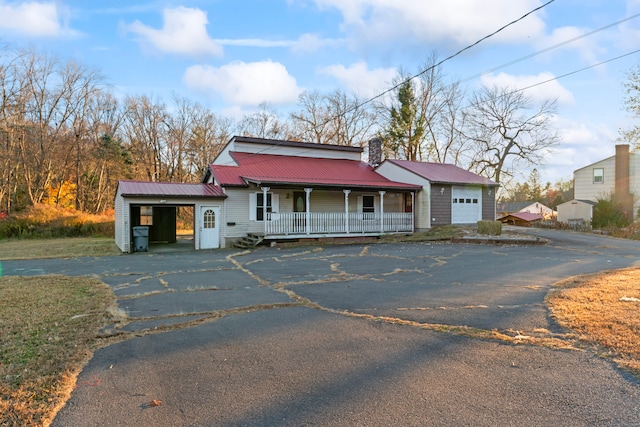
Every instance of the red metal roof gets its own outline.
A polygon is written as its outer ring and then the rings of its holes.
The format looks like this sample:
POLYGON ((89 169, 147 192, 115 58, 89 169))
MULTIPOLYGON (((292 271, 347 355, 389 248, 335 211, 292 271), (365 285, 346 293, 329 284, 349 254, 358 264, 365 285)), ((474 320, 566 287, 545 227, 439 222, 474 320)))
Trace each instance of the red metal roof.
POLYGON ((135 197, 153 196, 169 198, 223 198, 227 197, 219 186, 203 183, 197 184, 183 183, 161 182, 129 181, 120 180, 118 184, 120 194, 124 196, 135 197))
POLYGON ((500 218, 500 220, 504 220, 509 218, 510 217, 514 217, 519 219, 525 221, 529 222, 544 219, 541 215, 533 213, 525 212, 516 212, 518 213, 513 213, 500 218))
POLYGON ((384 162, 389 162, 412 172, 424 178, 433 183, 462 184, 472 184, 498 186, 497 183, 487 178, 483 177, 459 167, 451 164, 424 162, 392 159, 388 159, 384 162))
POLYGON ((210 169, 217 182, 223 186, 246 186, 247 182, 252 182, 260 184, 307 185, 334 187, 351 187, 416 190, 421 187, 417 185, 392 181, 375 172, 373 168, 364 162, 354 160, 305 157, 235 152, 230 153, 239 166, 210 165, 210 169))

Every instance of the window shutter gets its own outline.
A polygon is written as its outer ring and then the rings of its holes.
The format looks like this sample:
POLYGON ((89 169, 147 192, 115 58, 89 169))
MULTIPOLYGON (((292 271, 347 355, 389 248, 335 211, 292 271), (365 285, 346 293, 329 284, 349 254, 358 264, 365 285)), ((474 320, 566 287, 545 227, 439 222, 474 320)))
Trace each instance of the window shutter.
POLYGON ((357 198, 357 212, 362 213, 363 209, 363 196, 361 195, 360 194, 357 198))
POLYGON ((279 194, 273 194, 271 195, 272 201, 272 212, 275 213, 279 212, 279 194))
POLYGON ((253 192, 249 194, 249 220, 252 221, 256 221, 257 197, 257 193, 253 192))

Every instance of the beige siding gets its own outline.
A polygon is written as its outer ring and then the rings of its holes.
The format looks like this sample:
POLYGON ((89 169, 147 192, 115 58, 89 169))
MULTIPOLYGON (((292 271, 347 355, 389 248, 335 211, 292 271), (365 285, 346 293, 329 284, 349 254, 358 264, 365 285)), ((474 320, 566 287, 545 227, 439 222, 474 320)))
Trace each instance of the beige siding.
POLYGON ((431 215, 430 208, 431 186, 429 181, 407 170, 391 164, 387 162, 383 162, 376 170, 380 174, 388 179, 399 182, 410 183, 422 186, 422 190, 417 192, 414 200, 415 224, 416 231, 425 230, 431 228, 431 215))
POLYGON ((115 200, 115 243, 122 252, 129 252, 128 226, 129 222, 129 207, 120 193, 119 188, 115 200))
POLYGON ((336 159, 344 159, 361 161, 361 152, 355 152, 324 149, 294 147, 286 146, 281 146, 269 144, 246 143, 235 141, 226 146, 224 150, 214 159, 214 164, 220 165, 224 164, 231 165, 235 164, 229 153, 233 151, 249 153, 258 153, 276 155, 283 155, 303 157, 325 158, 336 159))
POLYGON ((249 216, 249 193, 260 191, 255 188, 239 189, 227 187, 225 192, 229 197, 225 200, 225 213, 226 221, 236 225, 228 225, 226 232, 225 237, 233 240, 240 237, 245 236, 249 233, 261 233, 265 230, 262 222, 250 221, 249 216))
POLYGON ((582 219, 587 222, 590 222, 592 218, 592 205, 582 202, 578 200, 573 200, 568 202, 558 205, 557 210, 558 217, 557 218, 558 222, 567 223, 571 220, 582 219))
POLYGON ((611 157, 575 171, 574 174, 574 199, 597 201, 598 199, 607 198, 614 192, 615 186, 615 157, 611 157), (593 183, 593 169, 600 168, 604 169, 604 179, 602 183, 593 183))

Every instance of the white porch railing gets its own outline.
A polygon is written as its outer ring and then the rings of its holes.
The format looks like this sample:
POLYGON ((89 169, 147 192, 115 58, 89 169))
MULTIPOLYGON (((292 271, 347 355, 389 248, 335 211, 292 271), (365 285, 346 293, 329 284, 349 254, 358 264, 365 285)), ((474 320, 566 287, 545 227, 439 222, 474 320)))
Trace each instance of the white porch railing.
POLYGON ((339 213, 331 213, 313 212, 309 213, 299 212, 291 212, 289 213, 267 213, 267 219, 265 223, 265 236, 314 235, 339 235, 364 233, 371 234, 379 234, 401 232, 413 232, 414 226, 412 213, 339 213))

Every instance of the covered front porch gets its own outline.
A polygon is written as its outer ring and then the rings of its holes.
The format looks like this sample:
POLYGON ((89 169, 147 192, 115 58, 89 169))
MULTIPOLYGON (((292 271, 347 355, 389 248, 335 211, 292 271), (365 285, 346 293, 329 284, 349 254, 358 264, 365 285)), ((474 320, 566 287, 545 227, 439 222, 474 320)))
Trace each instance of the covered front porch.
MULTIPOLYGON (((264 239, 280 239, 372 236, 396 233, 412 233, 414 229, 414 210, 415 192, 399 191, 389 192, 383 189, 376 192, 347 189, 342 189, 341 194, 337 191, 326 191, 322 189, 316 189, 317 198, 311 197, 315 189, 307 187, 303 191, 284 191, 285 200, 279 203, 279 209, 275 209, 267 203, 263 203, 264 239), (342 196, 341 207, 338 203, 338 195, 342 196), (291 203, 282 203, 291 197, 291 203), (328 203, 331 198, 334 203, 328 203)), ((269 200, 271 187, 261 187, 263 200, 269 200)))

